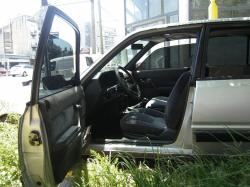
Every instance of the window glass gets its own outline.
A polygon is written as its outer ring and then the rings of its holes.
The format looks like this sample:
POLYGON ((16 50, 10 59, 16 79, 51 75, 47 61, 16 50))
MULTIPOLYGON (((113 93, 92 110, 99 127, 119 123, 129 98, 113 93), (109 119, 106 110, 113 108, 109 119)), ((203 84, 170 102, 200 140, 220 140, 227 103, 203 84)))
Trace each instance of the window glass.
POLYGON ((191 65, 194 58, 196 46, 196 39, 194 38, 192 39, 185 39, 175 40, 168 42, 162 42, 156 45, 146 54, 141 58, 137 64, 137 69, 142 70, 164 69, 168 69, 175 68, 173 69, 184 68, 189 68, 191 65))
POLYGON ((164 0, 164 13, 170 13, 176 11, 178 11, 178 0, 164 0))
POLYGON ((126 12, 125 10, 126 14, 126 23, 129 24, 134 22, 135 21, 134 14, 134 7, 133 0, 126 0, 125 3, 126 1, 125 7, 126 5, 126 12))
POLYGON ((144 20, 148 18, 148 1, 142 0, 126 0, 126 20, 127 24, 134 23, 132 22, 140 21, 144 20))
MULTIPOLYGON (((216 0, 217 6, 218 4, 219 13, 219 17, 222 18, 241 17, 246 17, 250 16, 250 0, 216 0)), ((208 7, 210 3, 210 1, 198 0, 191 0, 190 12, 191 18, 192 20, 203 19, 207 19, 208 17, 208 7)))
POLYGON ((139 21, 147 19, 148 2, 144 0, 134 0, 134 13, 136 21, 139 21))
POLYGON ((179 21, 179 16, 177 15, 172 15, 170 16, 169 17, 169 23, 175 23, 179 21))
POLYGON ((55 16, 53 21, 51 30, 47 40, 47 46, 42 67, 40 85, 39 98, 59 92, 58 91, 68 88, 74 84, 74 79, 76 70, 75 67, 75 49, 76 43, 75 32, 73 28, 61 18, 57 16, 55 16))
POLYGON ((149 0, 149 17, 155 17, 161 15, 161 6, 162 8, 161 4, 161 0, 149 0))
POLYGON ((102 70, 103 71, 107 71, 116 69, 118 66, 122 66, 123 67, 139 53, 148 43, 148 41, 139 40, 133 44, 128 46, 115 56, 102 70))
POLYGON ((209 39, 207 57, 206 72, 206 76, 210 77, 225 76, 235 76, 250 75, 250 71, 248 66, 249 64, 249 36, 221 36, 217 37, 213 37, 209 39))

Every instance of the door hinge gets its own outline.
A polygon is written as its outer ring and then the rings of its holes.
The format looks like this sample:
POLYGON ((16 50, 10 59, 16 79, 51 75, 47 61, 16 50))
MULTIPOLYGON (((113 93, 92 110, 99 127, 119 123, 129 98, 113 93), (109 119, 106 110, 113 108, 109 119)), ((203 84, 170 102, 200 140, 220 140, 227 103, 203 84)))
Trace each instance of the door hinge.
POLYGON ((38 146, 42 144, 42 141, 41 136, 39 132, 35 130, 33 130, 32 132, 31 130, 29 137, 29 141, 32 146, 38 146))

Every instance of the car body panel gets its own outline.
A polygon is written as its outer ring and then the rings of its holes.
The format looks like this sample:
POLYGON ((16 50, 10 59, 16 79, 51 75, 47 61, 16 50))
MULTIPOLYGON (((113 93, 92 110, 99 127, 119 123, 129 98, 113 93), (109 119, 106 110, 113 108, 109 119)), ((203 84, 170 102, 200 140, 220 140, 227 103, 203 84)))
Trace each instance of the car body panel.
POLYGON ((250 104, 250 79, 230 79, 228 80, 209 80, 197 81, 195 95, 194 100, 194 104, 192 122, 192 128, 196 129, 197 128, 222 129, 226 127, 236 129, 250 129, 250 112, 249 108, 250 104))

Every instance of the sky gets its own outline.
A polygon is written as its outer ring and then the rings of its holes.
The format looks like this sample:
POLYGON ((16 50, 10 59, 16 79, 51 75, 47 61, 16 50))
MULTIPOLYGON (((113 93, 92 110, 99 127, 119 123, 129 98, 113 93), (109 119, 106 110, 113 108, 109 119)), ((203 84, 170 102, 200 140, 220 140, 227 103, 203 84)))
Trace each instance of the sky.
MULTIPOLYGON (((23 15, 32 15, 36 13, 40 8, 41 0, 5 0, 1 2, 0 11, 0 27, 8 23, 12 19, 18 16, 23 15)), ((90 5, 89 0, 48 0, 48 4, 55 5, 60 9, 70 16, 79 26, 85 22, 90 21, 90 16, 91 14, 90 9, 90 5)), ((100 0, 102 9, 102 17, 103 25, 110 25, 115 26, 119 35, 124 35, 124 25, 123 0, 100 0)), ((98 16, 96 14, 96 20, 98 20, 98 16)), ((95 9, 97 10, 97 5, 95 5, 95 9)))
POLYGON ((38 11, 40 7, 40 1, 38 0, 5 0, 1 2, 0 11, 0 26, 2 26, 8 23, 11 18, 14 18, 20 15, 31 15, 38 11))

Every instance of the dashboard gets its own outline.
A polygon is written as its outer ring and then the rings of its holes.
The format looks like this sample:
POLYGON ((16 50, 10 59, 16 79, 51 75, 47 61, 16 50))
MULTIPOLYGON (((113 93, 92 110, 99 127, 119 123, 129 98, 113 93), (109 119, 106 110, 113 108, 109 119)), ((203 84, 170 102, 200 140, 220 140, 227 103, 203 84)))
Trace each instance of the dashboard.
POLYGON ((115 71, 105 71, 107 72, 102 72, 99 74, 99 78, 97 75, 97 79, 99 80, 99 83, 102 89, 107 91, 110 88, 118 84, 118 79, 115 71))
POLYGON ((120 90, 118 85, 119 83, 116 73, 114 70, 110 70, 112 71, 99 72, 91 81, 85 89, 86 100, 86 104, 88 109, 87 111, 87 115, 89 114, 93 115, 96 110, 102 110, 102 107, 111 102, 118 103, 120 102, 120 99, 122 99, 124 95, 124 92, 120 90))

